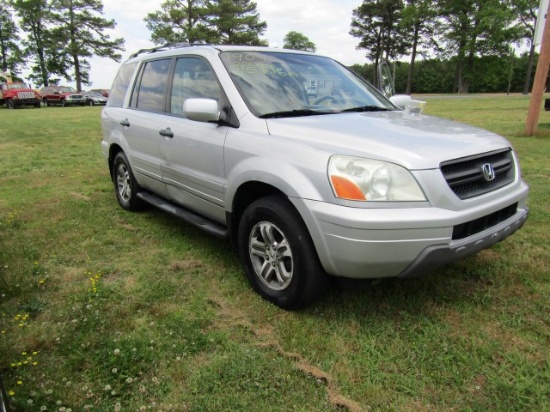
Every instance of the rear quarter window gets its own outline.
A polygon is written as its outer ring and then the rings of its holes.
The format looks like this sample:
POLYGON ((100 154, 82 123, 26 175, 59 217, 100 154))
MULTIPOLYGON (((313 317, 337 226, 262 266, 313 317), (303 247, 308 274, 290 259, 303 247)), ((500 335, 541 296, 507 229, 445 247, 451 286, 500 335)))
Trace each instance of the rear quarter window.
POLYGON ((112 86, 110 95, 106 106, 119 107, 123 107, 124 99, 137 63, 130 63, 121 67, 116 77, 112 86))

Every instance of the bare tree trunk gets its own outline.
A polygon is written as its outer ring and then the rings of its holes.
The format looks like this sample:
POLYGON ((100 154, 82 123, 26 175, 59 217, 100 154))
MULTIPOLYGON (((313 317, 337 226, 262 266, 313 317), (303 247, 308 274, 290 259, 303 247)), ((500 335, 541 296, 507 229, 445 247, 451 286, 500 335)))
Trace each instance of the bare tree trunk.
POLYGON ((407 81, 406 92, 407 95, 410 95, 412 90, 412 79, 413 77, 415 60, 417 51, 418 41, 419 25, 416 23, 413 38, 413 42, 410 62, 407 81))
POLYGON ((531 80, 533 64, 535 49, 535 47, 533 39, 531 41, 531 45, 529 55, 527 70, 525 81, 524 85, 523 92, 524 95, 528 95, 531 87, 531 80))

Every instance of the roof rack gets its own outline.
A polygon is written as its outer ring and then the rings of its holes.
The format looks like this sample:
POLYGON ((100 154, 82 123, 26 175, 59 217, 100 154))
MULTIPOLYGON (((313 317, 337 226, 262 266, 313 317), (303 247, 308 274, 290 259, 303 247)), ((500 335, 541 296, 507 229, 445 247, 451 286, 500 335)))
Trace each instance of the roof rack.
POLYGON ((205 43, 198 43, 176 42, 171 42, 163 45, 157 46, 153 48, 145 49, 141 49, 135 53, 131 54, 129 58, 130 59, 134 58, 141 54, 146 53, 154 53, 158 51, 162 51, 168 49, 188 47, 197 46, 201 46, 208 45, 205 43))

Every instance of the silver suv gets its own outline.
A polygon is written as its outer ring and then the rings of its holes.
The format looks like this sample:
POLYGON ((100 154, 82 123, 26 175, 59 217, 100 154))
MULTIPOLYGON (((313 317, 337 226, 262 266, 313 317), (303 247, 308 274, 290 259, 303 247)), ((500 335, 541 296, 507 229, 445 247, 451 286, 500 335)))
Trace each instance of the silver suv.
POLYGON ((229 238, 236 247, 250 283, 259 294, 283 308, 294 309, 312 302, 328 287, 331 276, 359 278, 410 277, 425 274, 441 266, 466 257, 499 242, 519 229, 527 219, 527 185, 522 181, 518 160, 509 142, 498 135, 463 124, 423 115, 416 109, 400 109, 368 83, 332 59, 309 53, 256 47, 166 45, 136 53, 120 67, 102 118, 103 133, 102 150, 109 166, 118 201, 125 210, 136 210, 149 203, 225 239, 229 238), (316 96, 306 91, 313 82, 318 86, 316 96))

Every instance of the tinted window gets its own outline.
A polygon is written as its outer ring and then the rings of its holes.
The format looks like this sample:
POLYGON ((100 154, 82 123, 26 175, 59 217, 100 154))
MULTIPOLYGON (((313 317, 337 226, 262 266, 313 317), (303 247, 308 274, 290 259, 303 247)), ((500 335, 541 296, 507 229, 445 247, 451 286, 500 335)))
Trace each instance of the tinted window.
POLYGON ((171 59, 165 59, 148 62, 145 64, 138 90, 137 89, 136 107, 140 109, 155 111, 163 111, 164 107, 164 96, 166 88, 171 59))
POLYGON ((121 67, 113 83, 109 99, 107 103, 108 106, 122 107, 127 90, 133 73, 137 63, 131 63, 121 67))
POLYGON ((213 99, 219 102, 220 96, 220 87, 216 77, 212 68, 205 60, 197 57, 185 57, 177 60, 171 92, 170 107, 170 113, 182 115, 183 103, 187 98, 206 98, 213 99))

